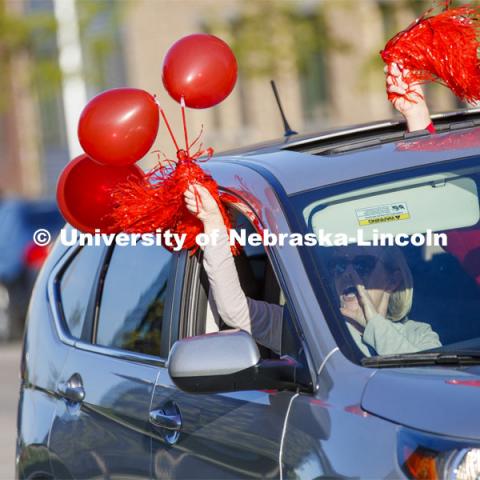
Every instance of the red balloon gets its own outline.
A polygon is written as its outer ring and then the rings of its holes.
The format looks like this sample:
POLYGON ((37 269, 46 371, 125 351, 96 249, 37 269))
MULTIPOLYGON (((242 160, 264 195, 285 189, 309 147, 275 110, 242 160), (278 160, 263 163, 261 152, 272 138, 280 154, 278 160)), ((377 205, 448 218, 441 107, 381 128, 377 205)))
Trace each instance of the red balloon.
POLYGON ((114 204, 110 194, 114 187, 132 177, 143 178, 143 172, 138 166, 134 165, 119 167, 106 166, 98 164, 86 155, 82 154, 74 159, 65 167, 60 176, 57 187, 57 200, 60 210, 66 221, 79 230, 88 233, 95 233, 95 229, 100 229, 102 233, 115 233, 112 219, 108 216, 112 211, 114 204))
POLYGON ((164 86, 172 98, 179 102, 183 95, 186 106, 193 108, 207 108, 218 104, 228 96, 236 83, 237 73, 237 63, 234 55, 229 46, 222 40, 212 35, 204 34, 192 34, 177 41, 168 51, 164 59, 162 77, 164 86))
POLYGON ((131 88, 119 88, 105 91, 96 96, 86 105, 80 117, 78 128, 78 135, 81 146, 92 159, 104 165, 121 166, 133 164, 142 158, 150 149, 157 135, 159 124, 159 114, 158 107, 153 96, 143 90, 131 88))

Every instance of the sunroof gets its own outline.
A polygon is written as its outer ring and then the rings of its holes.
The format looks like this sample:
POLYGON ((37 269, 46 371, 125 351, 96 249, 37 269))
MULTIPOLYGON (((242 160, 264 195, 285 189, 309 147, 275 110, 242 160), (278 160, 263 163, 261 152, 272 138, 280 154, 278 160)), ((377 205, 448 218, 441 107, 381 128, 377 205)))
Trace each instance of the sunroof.
MULTIPOLYGON (((377 147, 386 143, 431 135, 427 130, 423 130, 412 132, 405 132, 405 123, 392 123, 381 124, 348 129, 333 134, 320 135, 307 141, 285 145, 282 149, 291 151, 308 153, 312 155, 328 156, 335 155, 377 147)), ((443 132, 475 127, 480 124, 480 108, 442 114, 432 115, 437 132, 443 132)))

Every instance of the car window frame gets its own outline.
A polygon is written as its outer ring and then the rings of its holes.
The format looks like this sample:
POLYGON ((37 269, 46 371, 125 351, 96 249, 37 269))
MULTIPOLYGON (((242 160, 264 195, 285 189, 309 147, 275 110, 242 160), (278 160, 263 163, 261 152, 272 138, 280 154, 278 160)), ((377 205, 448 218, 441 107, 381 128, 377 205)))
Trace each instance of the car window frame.
POLYGON ((172 265, 168 282, 167 293, 171 299, 166 305, 165 314, 164 334, 162 338, 162 355, 153 355, 93 344, 95 324, 98 320, 99 311, 104 279, 108 270, 108 263, 113 253, 113 246, 108 247, 104 246, 105 251, 96 273, 95 280, 90 293, 89 304, 93 302, 94 309, 87 312, 94 318, 88 319, 91 323, 92 327, 87 338, 80 339, 72 336, 69 331, 63 313, 61 301, 60 288, 61 277, 73 260, 84 246, 77 245, 69 249, 53 269, 48 280, 47 294, 59 340, 70 347, 115 358, 165 367, 172 344, 172 332, 175 326, 175 316, 179 318, 180 304, 184 286, 183 282, 185 263, 185 252, 173 253, 172 265))

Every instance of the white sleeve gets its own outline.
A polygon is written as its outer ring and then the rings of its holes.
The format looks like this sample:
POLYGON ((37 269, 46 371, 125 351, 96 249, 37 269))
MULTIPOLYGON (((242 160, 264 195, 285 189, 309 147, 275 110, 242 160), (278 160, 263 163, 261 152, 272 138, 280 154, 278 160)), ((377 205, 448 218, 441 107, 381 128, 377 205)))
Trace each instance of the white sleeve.
POLYGON ((265 302, 247 298, 242 290, 226 232, 221 232, 215 244, 205 246, 204 250, 203 265, 207 274, 218 312, 225 323, 232 327, 242 329, 253 335, 256 341, 280 354, 281 342, 283 307, 265 302))
POLYGON ((363 334, 363 341, 373 347, 379 355, 406 353, 412 353, 424 350, 436 348, 441 346, 438 334, 434 332, 429 324, 408 320, 401 322, 393 322, 377 314, 368 322, 363 334))

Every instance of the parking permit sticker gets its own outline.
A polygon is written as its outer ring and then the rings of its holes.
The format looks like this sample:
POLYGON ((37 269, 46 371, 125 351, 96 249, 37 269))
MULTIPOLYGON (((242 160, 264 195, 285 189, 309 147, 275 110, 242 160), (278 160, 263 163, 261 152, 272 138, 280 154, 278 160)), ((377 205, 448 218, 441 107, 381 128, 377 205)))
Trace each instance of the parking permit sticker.
POLYGON ((368 207, 356 210, 357 219, 360 226, 376 224, 379 223, 396 221, 409 219, 410 215, 407 206, 406 202, 397 202, 399 203, 390 204, 368 207))

